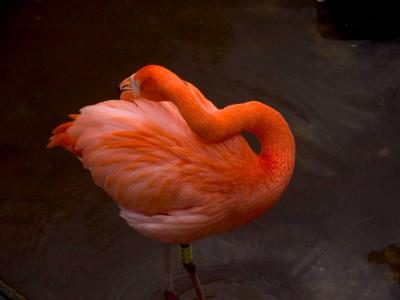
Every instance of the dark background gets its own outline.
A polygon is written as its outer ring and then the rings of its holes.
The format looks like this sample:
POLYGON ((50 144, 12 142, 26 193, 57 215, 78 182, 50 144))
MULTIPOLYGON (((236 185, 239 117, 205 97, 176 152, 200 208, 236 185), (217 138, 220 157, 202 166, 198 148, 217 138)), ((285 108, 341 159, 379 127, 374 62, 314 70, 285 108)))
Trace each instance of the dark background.
MULTIPOLYGON (((373 252, 400 243, 400 118, 400 43, 396 33, 386 34, 393 24, 385 24, 371 36, 367 25, 361 35, 346 31, 346 20, 340 17, 331 18, 332 10, 308 0, 234 1, 82 1, 39 0, 35 1, 3 1, 0 7, 0 75, 0 167, 0 278, 31 299, 160 299, 162 288, 162 244, 144 238, 127 226, 118 215, 118 208, 92 181, 77 159, 59 149, 50 151, 45 148, 51 129, 83 106, 116 97, 117 83, 148 63, 164 65, 196 85, 219 107, 252 99, 258 99, 278 109, 288 121, 295 135, 297 144, 297 165, 291 184, 279 203, 255 222, 226 234, 205 239, 194 244, 195 257, 206 293, 212 299, 294 299, 298 300, 327 299, 399 299, 400 293, 395 252, 383 252, 382 265, 374 264, 373 252)), ((189 280, 175 258, 176 289, 183 299, 194 299, 189 280)))

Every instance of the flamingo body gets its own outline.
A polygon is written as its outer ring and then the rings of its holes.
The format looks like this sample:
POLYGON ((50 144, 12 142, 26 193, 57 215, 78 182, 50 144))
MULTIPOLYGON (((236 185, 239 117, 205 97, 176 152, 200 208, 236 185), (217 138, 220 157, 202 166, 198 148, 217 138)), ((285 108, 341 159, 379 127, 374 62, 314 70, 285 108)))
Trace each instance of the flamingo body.
MULTIPOLYGON (((206 116, 216 114, 220 111, 191 84, 185 83, 184 89, 190 99, 189 108, 173 101, 169 98, 171 94, 160 92, 160 88, 136 97, 133 101, 115 100, 105 101, 82 108, 79 115, 73 115, 74 120, 61 125, 54 130, 49 146, 62 146, 80 157, 85 168, 89 170, 95 183, 106 191, 121 207, 121 215, 128 224, 147 237, 169 243, 188 243, 206 236, 224 232, 252 220, 261 214, 275 202, 288 184, 294 165, 294 142, 290 144, 293 139, 289 130, 289 136, 281 136, 287 141, 278 141, 278 137, 273 136, 263 143, 264 155, 257 156, 240 134, 232 134, 222 140, 204 139, 194 127, 193 122, 198 122, 199 118, 190 118, 190 109, 201 110, 206 116), (268 144, 285 142, 284 147, 277 148, 268 144)), ((147 85, 142 81, 143 91, 152 86, 161 87, 161 83, 147 81, 147 85)), ((150 70, 152 78, 157 78, 157 72, 164 72, 163 69, 150 70)), ((255 135, 262 135, 262 131, 255 130, 255 135)))

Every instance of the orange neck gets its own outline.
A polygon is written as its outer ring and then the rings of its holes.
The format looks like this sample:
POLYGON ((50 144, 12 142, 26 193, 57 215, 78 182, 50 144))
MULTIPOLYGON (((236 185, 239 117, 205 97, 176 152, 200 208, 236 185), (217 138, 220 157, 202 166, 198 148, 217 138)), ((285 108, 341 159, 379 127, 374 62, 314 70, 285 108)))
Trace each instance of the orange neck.
POLYGON ((259 159, 263 168, 269 169, 272 167, 281 168, 285 168, 287 172, 291 174, 294 164, 295 144, 293 136, 285 120, 277 111, 266 105, 256 101, 252 101, 228 106, 223 109, 211 114, 199 107, 194 100, 189 105, 187 100, 178 97, 169 100, 177 106, 182 116, 193 131, 207 142, 220 142, 244 132, 249 132, 256 136, 261 145, 261 151, 259 155, 259 159))
POLYGON ((194 95, 186 83, 173 73, 161 67, 154 66, 150 66, 142 69, 135 75, 140 83, 141 97, 155 101, 169 101, 175 104, 190 128, 195 133, 206 142, 210 143, 223 141, 229 138, 247 131, 253 134, 259 139, 262 148, 259 157, 261 165, 265 169, 279 169, 278 172, 290 176, 294 167, 295 144, 293 136, 288 125, 279 112, 266 105, 256 101, 252 101, 240 104, 231 105, 212 113, 209 112, 194 99, 194 95), (152 68, 148 74, 139 74, 147 71, 146 68, 152 68))

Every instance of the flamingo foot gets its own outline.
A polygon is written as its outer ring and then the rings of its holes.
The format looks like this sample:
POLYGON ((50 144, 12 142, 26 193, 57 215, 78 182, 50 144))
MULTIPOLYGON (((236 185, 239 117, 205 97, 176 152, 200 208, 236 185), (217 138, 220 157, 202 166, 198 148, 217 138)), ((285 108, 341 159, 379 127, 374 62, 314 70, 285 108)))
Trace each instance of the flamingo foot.
POLYGON ((168 289, 165 289, 164 292, 164 299, 167 300, 179 300, 179 298, 177 294, 173 291, 168 289))

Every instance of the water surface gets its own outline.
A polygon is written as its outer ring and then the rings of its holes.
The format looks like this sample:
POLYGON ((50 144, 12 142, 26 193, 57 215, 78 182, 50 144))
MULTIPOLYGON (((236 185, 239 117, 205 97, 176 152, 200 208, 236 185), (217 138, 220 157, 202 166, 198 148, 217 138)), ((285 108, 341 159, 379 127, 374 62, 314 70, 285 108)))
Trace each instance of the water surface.
MULTIPOLYGON (((399 299, 400 285, 389 276, 390 268, 385 264, 380 265, 368 262, 368 254, 400 243, 399 169, 400 165, 400 41, 336 40, 325 39, 317 32, 314 1, 147 1, 43 1, 18 1, 11 5, 3 5, 0 26, 1 93, 0 162, 2 173, 0 203, 0 277, 30 299, 160 299, 162 282, 162 246, 132 231, 118 215, 118 208, 92 181, 78 160, 60 149, 51 151, 44 149, 51 129, 83 106, 115 97, 117 83, 147 63, 164 65, 199 87, 218 107, 257 98, 280 110, 292 127, 297 143, 297 165, 291 184, 279 203, 255 222, 231 232, 194 243, 195 256, 207 295, 212 299, 337 299, 399 299)), ((176 290, 186 299, 194 299, 188 278, 178 263, 177 256, 174 270, 176 290)))

